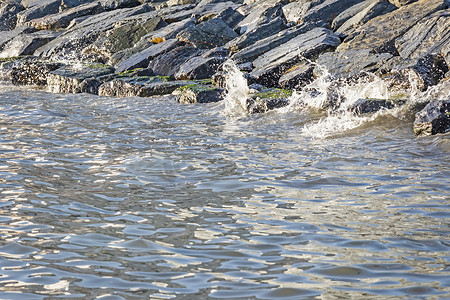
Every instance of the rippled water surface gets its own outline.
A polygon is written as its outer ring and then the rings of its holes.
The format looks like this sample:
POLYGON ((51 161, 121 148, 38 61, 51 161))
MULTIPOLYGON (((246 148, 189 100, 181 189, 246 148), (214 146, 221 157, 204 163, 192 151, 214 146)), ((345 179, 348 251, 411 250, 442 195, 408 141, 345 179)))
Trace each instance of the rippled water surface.
POLYGON ((150 99, 138 98, 115 99, 86 95, 58 95, 41 92, 3 88, 0 92, 0 299, 88 298, 119 299, 188 299, 211 298, 269 299, 400 298, 450 298, 449 179, 450 135, 416 139, 408 119, 384 115, 345 132, 321 140, 303 132, 305 127, 320 118, 298 110, 228 118, 223 114, 224 104, 182 105, 169 98, 150 99))

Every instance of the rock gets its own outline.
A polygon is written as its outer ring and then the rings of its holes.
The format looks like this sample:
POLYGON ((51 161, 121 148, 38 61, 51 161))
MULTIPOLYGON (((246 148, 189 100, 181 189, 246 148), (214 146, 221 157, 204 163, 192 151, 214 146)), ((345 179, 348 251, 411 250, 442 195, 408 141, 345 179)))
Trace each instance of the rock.
POLYGON ((195 84, 191 81, 167 81, 167 79, 159 77, 146 77, 142 78, 129 78, 117 79, 103 83, 99 88, 99 95, 119 97, 131 97, 135 96, 144 97, 148 97, 158 95, 164 95, 169 94, 176 90, 176 89, 189 84, 195 84))
POLYGON ((103 75, 110 74, 114 71, 112 67, 105 65, 97 64, 99 65, 93 65, 85 66, 79 69, 75 69, 71 67, 62 67, 50 73, 47 77, 47 81, 48 91, 55 93, 76 93, 87 92, 97 94, 100 81, 95 79, 103 75))
POLYGON ((331 24, 331 28, 334 30, 338 29, 343 24, 348 20, 367 8, 368 7, 375 1, 378 1, 376 0, 366 0, 362 2, 360 2, 348 8, 342 12, 334 18, 331 24))
POLYGON ((421 20, 402 36, 396 39, 395 46, 401 57, 406 58, 417 59, 429 53, 436 54, 441 53, 445 57, 450 50, 450 9, 439 11, 421 20))
POLYGON ((18 36, 22 34, 26 34, 31 33, 36 31, 34 28, 26 26, 19 26, 13 30, 9 31, 0 31, 0 50, 2 50, 4 46, 18 36))
POLYGON ((176 38, 177 34, 188 28, 191 28, 195 26, 195 19, 190 17, 190 19, 186 19, 178 22, 172 23, 159 29, 152 32, 144 36, 146 40, 152 43, 160 43, 167 40, 176 38))
POLYGON ((236 29, 242 35, 225 46, 233 51, 237 51, 249 46, 257 41, 277 33, 287 28, 286 21, 283 15, 282 7, 280 4, 273 7, 266 7, 267 3, 263 2, 264 5, 257 6, 245 19, 238 24, 236 29))
POLYGON ((217 17, 222 19, 230 28, 235 28, 239 22, 241 22, 244 18, 244 16, 235 9, 231 7, 227 7, 229 8, 224 9, 221 13, 217 14, 217 17))
POLYGON ((390 2, 398 7, 404 6, 417 1, 418 0, 389 0, 390 2))
POLYGON ((237 63, 251 62, 252 61, 266 52, 275 48, 285 43, 296 36, 303 33, 307 32, 309 29, 305 26, 298 26, 286 29, 280 32, 265 38, 256 42, 250 46, 243 49, 232 55, 232 59, 237 63))
POLYGON ((340 43, 340 39, 330 31, 324 28, 315 28, 290 40, 282 45, 271 50, 262 55, 253 61, 254 69, 250 74, 255 79, 257 83, 267 86, 272 87, 277 85, 280 78, 286 70, 305 58, 309 59, 317 56, 322 53, 333 49, 340 43))
POLYGON ((450 99, 448 100, 432 101, 420 112, 416 114, 416 117, 414 123, 414 131, 417 136, 425 136, 432 135, 440 133, 445 133, 450 131, 450 99))
POLYGON ((200 50, 193 46, 189 45, 182 45, 156 57, 149 63, 148 67, 152 69, 155 73, 155 74, 167 76, 174 76, 179 70, 182 64, 192 58, 201 54, 201 50, 200 50))
POLYGON ((140 52, 133 55, 132 56, 116 65, 116 72, 122 72, 133 69, 138 68, 147 67, 150 61, 151 61, 158 56, 168 52, 183 44, 176 39, 172 39, 156 44, 152 45, 144 50, 140 52))
POLYGON ((145 35, 157 28, 161 21, 160 16, 143 21, 139 20, 126 22, 122 25, 118 25, 114 28, 110 30, 100 34, 96 41, 82 50, 83 55, 87 55, 94 54, 102 57, 102 61, 106 62, 110 60, 114 54, 124 50, 135 46, 141 39, 145 35))
POLYGON ((142 4, 142 2, 138 0, 101 0, 100 2, 106 11, 109 11, 124 8, 130 8, 138 6, 142 4))
POLYGON ((360 11, 352 17, 343 23, 336 31, 337 32, 343 34, 347 36, 352 34, 354 30, 363 24, 367 23, 369 21, 374 18, 391 12, 398 8, 386 0, 368 0, 359 4, 369 3, 369 5, 360 11))
POLYGON ((349 107, 349 111, 350 111, 357 115, 366 114, 375 112, 379 111, 383 109, 391 109, 398 106, 405 104, 407 100, 395 100, 373 99, 358 99, 354 104, 349 107))
POLYGON ((194 4, 196 2, 193 0, 169 0, 166 2, 169 7, 171 6, 182 5, 190 4, 194 4))
POLYGON ((25 58, 17 60, 19 63, 12 67, 8 75, 11 83, 17 85, 32 85, 43 86, 47 84, 47 77, 50 72, 55 70, 62 65, 59 63, 40 61, 34 58, 30 57, 25 58))
POLYGON ((22 25, 31 20, 41 18, 50 15, 58 13, 61 5, 61 0, 43 0, 39 1, 30 3, 31 6, 23 5, 27 8, 17 14, 17 24, 22 25))
POLYGON ((84 4, 64 11, 60 13, 49 15, 26 22, 26 25, 33 27, 39 30, 53 30, 67 27, 71 21, 77 18, 84 16, 96 14, 102 11, 102 8, 99 2, 94 2, 92 3, 84 4))
MULTIPOLYGON (((189 18, 194 15, 200 17, 212 14, 219 15, 224 11, 228 9, 228 8, 235 9, 239 7, 239 5, 231 1, 224 1, 226 2, 209 3, 202 5, 192 5, 189 7, 185 7, 177 12, 171 14, 165 15, 163 19, 168 23, 177 22, 189 18)), ((175 8, 182 7, 184 6, 175 6, 175 8)))
POLYGON ((211 85, 195 84, 190 84, 192 85, 187 85, 180 88, 173 92, 178 102, 187 104, 192 103, 207 103, 216 102, 224 100, 225 96, 226 96, 225 89, 221 88, 217 88, 211 85))
POLYGON ((313 1, 301 0, 296 0, 298 1, 293 1, 283 6, 283 12, 287 22, 300 23, 301 23, 302 19, 302 18, 306 13, 309 10, 315 6, 322 4, 325 0, 317 0, 313 1))
POLYGON ((449 70, 444 58, 439 54, 428 54, 418 60, 417 64, 414 66, 414 70, 420 75, 424 82, 427 87, 438 84, 441 80, 445 78, 445 75, 449 70))
POLYGON ((35 53, 35 55, 45 58, 51 58, 57 60, 62 59, 79 61, 84 59, 80 51, 95 41, 100 34, 113 28, 115 24, 126 18, 143 13, 147 12, 152 9, 146 5, 141 5, 133 8, 118 9, 113 11, 101 13, 88 18, 45 45, 39 48, 35 53))
POLYGON ((196 56, 190 59, 181 65, 175 75, 175 79, 179 80, 183 80, 204 79, 211 78, 218 70, 222 63, 228 59, 227 52, 222 52, 216 48, 211 50, 204 53, 200 56, 196 56))
POLYGON ((345 77, 347 78, 355 76, 363 72, 375 72, 386 64, 389 59, 393 57, 390 53, 384 53, 376 54, 367 49, 363 49, 361 50, 348 50, 337 52, 329 52, 321 54, 318 58, 316 62, 319 67, 316 67, 314 72, 318 77, 321 72, 321 67, 325 67, 332 76, 336 78, 341 78, 345 77))
POLYGON ((193 45, 198 48, 212 48, 224 45, 225 44, 238 36, 221 18, 214 18, 207 21, 203 22, 199 24, 194 27, 189 27, 183 30, 177 34, 177 39, 183 42, 193 45))
POLYGON ((0 53, 0 58, 4 58, 11 57, 27 55, 32 55, 36 49, 52 40, 56 38, 60 34, 50 31, 41 31, 32 33, 22 34, 17 36, 11 40, 5 45, 0 53))
POLYGON ((289 104, 288 98, 292 95, 291 91, 275 88, 266 89, 262 90, 257 93, 252 95, 247 101, 247 109, 249 113, 263 113, 274 109, 283 107, 289 104))
POLYGON ((302 16, 299 22, 307 24, 314 24, 315 26, 328 27, 334 19, 341 13, 354 5, 364 1, 365 0, 348 0, 344 1, 340 0, 326 0, 322 2, 322 3, 311 8, 302 16))
POLYGON ((350 49, 370 49, 378 53, 388 52, 394 55, 399 55, 395 45, 395 39, 404 34, 419 21, 425 17, 447 6, 446 0, 421 0, 406 6, 403 6, 392 12, 377 17, 357 29, 354 34, 346 39, 344 44, 340 45, 337 50, 340 51, 350 49))
POLYGON ((304 60, 294 66, 284 73, 279 80, 279 86, 285 89, 300 89, 306 85, 312 82, 314 78, 313 69, 314 71, 314 64, 306 60, 304 60))
POLYGON ((4 1, 0 3, 0 31, 6 31, 14 29, 16 27, 17 19, 17 13, 18 13, 24 10, 24 8, 18 0, 10 0, 8 1, 4 1))

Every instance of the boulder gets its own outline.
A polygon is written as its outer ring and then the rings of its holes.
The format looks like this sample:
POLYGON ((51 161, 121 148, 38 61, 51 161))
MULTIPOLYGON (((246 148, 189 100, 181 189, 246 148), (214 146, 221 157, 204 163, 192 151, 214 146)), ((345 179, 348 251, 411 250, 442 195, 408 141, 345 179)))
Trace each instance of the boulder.
POLYGON ((193 46, 189 45, 182 45, 156 57, 149 63, 148 67, 152 69, 156 74, 166 76, 174 76, 179 70, 182 64, 194 57, 200 55, 202 51, 193 46))
POLYGON ((352 112, 356 115, 359 115, 371 113, 379 111, 383 109, 391 109, 402 105, 406 103, 406 100, 395 100, 375 99, 359 99, 347 109, 352 112))
POLYGON ((98 94, 103 96, 124 97, 131 97, 136 96, 143 97, 147 97, 159 95, 166 95, 185 85, 194 84, 192 81, 169 81, 165 78, 159 77, 145 77, 141 78, 130 78, 116 79, 103 83, 99 88, 98 94))
POLYGON ((7 73, 8 81, 16 85, 32 85, 43 86, 47 84, 47 77, 50 72, 55 70, 61 66, 61 64, 52 62, 41 61, 33 57, 24 57, 12 60, 10 66, 5 69, 2 73, 7 73))
POLYGON ((107 11, 109 11, 124 8, 130 8, 138 6, 142 4, 142 2, 138 0, 100 0, 100 2, 103 8, 107 11))
POLYGON ((313 72, 315 65, 309 61, 305 60, 292 67, 281 76, 278 83, 281 88, 286 89, 294 89, 298 90, 310 83, 314 80, 314 76, 313 72))
MULTIPOLYGON (((83 49, 82 52, 85 55, 96 55, 102 57, 102 61, 106 62, 110 60, 114 54, 124 50, 135 46, 141 39, 145 35, 157 28, 161 21, 160 16, 143 21, 139 20, 132 20, 119 25, 108 31, 101 33, 95 42, 83 49)), ((147 46, 149 43, 146 43, 147 46)))
POLYGON ((141 5, 133 8, 118 9, 113 11, 101 13, 90 17, 65 32, 57 38, 38 49, 35 53, 36 56, 58 60, 62 59, 66 60, 73 60, 77 61, 84 59, 80 51, 95 41, 100 34, 113 28, 115 24, 126 18, 150 11, 150 7, 146 5, 141 5))
POLYGON ((96 14, 102 11, 102 7, 99 2, 95 2, 91 3, 85 4, 65 10, 63 12, 55 14, 47 15, 43 17, 31 20, 25 23, 28 26, 34 27, 39 30, 53 30, 67 27, 70 23, 74 19, 84 16, 96 14))
POLYGON ((441 80, 445 78, 445 75, 449 70, 444 58, 439 54, 427 54, 418 60, 417 64, 414 66, 414 70, 418 73, 425 83, 426 87, 432 86, 438 84, 441 80))
POLYGON ((390 2, 398 7, 404 6, 417 1, 418 0, 389 0, 390 2))
POLYGON ((425 136, 432 135, 440 133, 445 133, 450 131, 450 99, 448 100, 439 100, 430 102, 423 110, 416 114, 414 125, 414 131, 417 136, 425 136))
POLYGON ((283 6, 283 12, 287 22, 297 23, 301 23, 303 17, 306 13, 309 10, 315 6, 322 4, 325 0, 316 0, 312 1, 306 0, 296 0, 298 1, 293 1, 283 6))
POLYGON ((0 53, 0 58, 4 58, 11 57, 27 55, 32 55, 36 49, 54 39, 60 34, 55 32, 49 31, 39 31, 31 33, 21 34, 17 36, 11 40, 5 45, 0 53))
POLYGON ((178 22, 185 19, 193 16, 197 16, 198 18, 212 14, 219 15, 224 11, 229 8, 233 9, 237 9, 240 5, 230 1, 225 1, 221 2, 213 3, 215 2, 194 6, 196 5, 184 6, 173 6, 176 8, 185 7, 182 9, 178 9, 178 11, 170 14, 165 15, 163 19, 168 23, 178 22))
POLYGON ((334 31, 338 28, 348 20, 367 8, 368 7, 376 0, 366 0, 362 2, 360 2, 348 8, 342 12, 334 18, 331 24, 331 27, 334 31))
POLYGON ((369 5, 360 11, 352 17, 344 22, 336 31, 337 32, 347 36, 351 35, 358 27, 366 23, 372 19, 379 16, 389 13, 397 9, 397 7, 386 0, 368 0, 359 4, 365 4, 369 1, 369 5))
POLYGON ((336 78, 347 78, 356 76, 362 72, 376 72, 379 68, 384 67, 387 61, 393 57, 390 53, 373 53, 367 49, 362 49, 360 50, 348 50, 337 52, 329 52, 321 54, 318 58, 316 62, 318 66, 314 72, 317 76, 321 74, 321 67, 325 67, 331 75, 336 78))
POLYGON ((247 111, 250 113, 264 113, 268 111, 286 106, 290 103, 289 102, 288 98, 292 95, 292 91, 275 88, 270 88, 268 89, 264 89, 255 94, 252 95, 248 98, 246 103, 247 107, 247 111))
POLYGON ((220 18, 213 18, 211 19, 191 27, 186 28, 177 34, 177 39, 183 42, 193 45, 198 48, 212 48, 222 46, 231 40, 239 36, 220 18))
POLYGON ((5 45, 18 36, 22 34, 26 34, 31 33, 36 31, 34 28, 26 26, 18 26, 18 27, 10 31, 0 31, 0 50, 2 50, 5 45))
POLYGON ((116 65, 116 72, 122 72, 133 69, 138 68, 147 67, 150 61, 151 61, 158 56, 170 51, 183 44, 176 39, 171 39, 160 43, 154 44, 140 52, 135 54, 131 56, 127 59, 121 62, 116 65))
POLYGON ((445 57, 450 50, 450 9, 439 11, 423 19, 414 26, 403 35, 396 39, 395 46, 401 57, 406 58, 417 59, 427 54, 436 54, 441 53, 445 57))
POLYGON ((364 1, 365 0, 348 0, 344 1, 340 0, 326 0, 322 2, 322 3, 311 8, 302 16, 299 22, 306 24, 313 24, 316 26, 326 27, 330 26, 333 19, 337 17, 341 13, 354 5, 364 1))
POLYGON ((250 62, 265 53, 285 43, 300 34, 307 32, 309 29, 305 26, 298 26, 286 29, 275 34, 258 41, 251 45, 233 54, 231 58, 238 64, 246 62, 250 62))
POLYGON ((218 70, 224 61, 228 60, 227 53, 223 53, 219 51, 214 51, 217 49, 213 49, 204 53, 200 56, 196 56, 190 59, 181 65, 179 69, 175 75, 175 79, 179 80, 183 80, 204 79, 211 78, 218 70))
POLYGON ((14 29, 16 27, 17 19, 17 13, 18 13, 24 10, 24 8, 20 2, 19 0, 7 0, 9 1, 4 1, 0 3, 0 31, 6 31, 14 29))
POLYGON ((253 61, 254 69, 250 74, 255 80, 255 82, 266 86, 273 87, 277 85, 279 80, 283 73, 300 61, 306 58, 308 59, 316 57, 322 53, 333 49, 340 43, 340 39, 330 31, 324 28, 317 28, 300 35, 277 47, 265 53, 253 61))
POLYGON ((180 88, 174 91, 173 94, 175 95, 178 102, 187 104, 192 103, 207 103, 216 102, 224 100, 226 94, 225 89, 221 88, 217 88, 211 85, 197 84, 190 84, 192 85, 187 85, 180 88))
POLYGON ((379 53, 387 52, 398 56, 398 52, 395 46, 395 39, 404 34, 418 22, 425 17, 447 6, 446 0, 421 0, 419 1, 402 7, 392 12, 377 17, 357 29, 352 36, 348 37, 343 44, 338 47, 338 51, 353 49, 369 49, 379 53))
POLYGON ((103 75, 111 74, 114 71, 112 67, 105 65, 98 64, 96 65, 90 65, 75 69, 75 68, 68 66, 62 67, 50 73, 47 77, 47 83, 48 91, 55 93, 75 93, 88 92, 96 95, 101 82, 97 78, 103 75))
POLYGON ((42 1, 29 2, 29 5, 25 5, 23 1, 22 3, 27 8, 17 14, 17 24, 22 25, 31 20, 41 18, 50 15, 58 13, 62 2, 61 0, 40 0, 42 1))

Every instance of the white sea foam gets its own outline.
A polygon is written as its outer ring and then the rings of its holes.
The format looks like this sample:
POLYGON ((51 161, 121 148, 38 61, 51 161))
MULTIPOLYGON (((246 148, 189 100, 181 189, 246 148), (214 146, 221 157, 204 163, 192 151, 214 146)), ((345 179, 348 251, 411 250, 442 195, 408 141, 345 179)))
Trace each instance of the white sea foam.
POLYGON ((223 64, 223 69, 226 75, 226 86, 227 94, 225 98, 225 115, 230 116, 239 116, 247 114, 246 103, 249 93, 249 88, 247 82, 242 73, 236 66, 232 60, 228 60, 223 64))

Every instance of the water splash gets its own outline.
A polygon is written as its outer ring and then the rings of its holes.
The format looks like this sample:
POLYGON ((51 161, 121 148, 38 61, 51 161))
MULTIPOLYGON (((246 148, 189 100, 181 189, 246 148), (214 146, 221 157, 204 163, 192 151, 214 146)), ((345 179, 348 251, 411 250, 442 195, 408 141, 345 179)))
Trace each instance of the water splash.
POLYGON ((250 93, 247 81, 244 77, 241 71, 240 71, 232 60, 227 60, 223 66, 223 70, 226 75, 225 82, 226 86, 227 94, 225 98, 225 109, 224 113, 228 116, 240 116, 248 114, 247 105, 247 99, 250 93))

